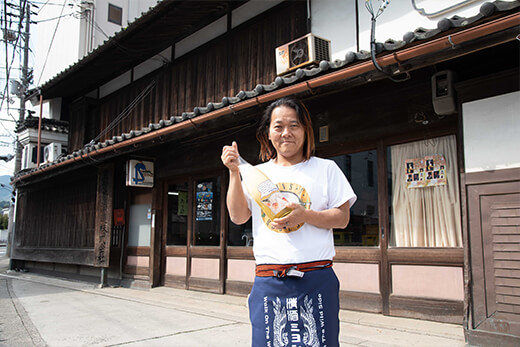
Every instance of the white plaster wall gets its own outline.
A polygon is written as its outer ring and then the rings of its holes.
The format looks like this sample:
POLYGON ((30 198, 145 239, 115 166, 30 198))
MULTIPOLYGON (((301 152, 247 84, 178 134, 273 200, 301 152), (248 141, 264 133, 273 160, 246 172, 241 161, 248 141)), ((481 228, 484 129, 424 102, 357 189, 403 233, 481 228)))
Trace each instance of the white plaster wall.
POLYGON ((171 61, 171 47, 168 47, 167 49, 149 59, 138 65, 133 69, 133 79, 136 80, 161 67, 171 61))
POLYGON ((311 3, 311 32, 316 35, 331 41, 331 50, 332 60, 340 59, 341 60, 345 59, 345 54, 349 51, 356 51, 356 12, 355 1, 349 0, 326 0, 328 1, 313 0, 311 3))
MULTIPOLYGON (((461 17, 470 17, 478 14, 480 6, 487 1, 483 0, 476 0, 458 9, 456 9, 445 14, 431 18, 422 15, 414 9, 411 1, 391 1, 390 4, 381 16, 377 19, 376 32, 375 36, 377 42, 383 42, 389 39, 402 40, 404 34, 417 28, 422 27, 428 29, 433 29, 437 28, 437 23, 443 18, 449 18, 456 14, 461 17)), ((370 42, 371 20, 369 13, 364 6, 364 1, 359 0, 360 22, 360 49, 365 50, 370 50, 370 42)), ((442 9, 447 8, 456 3, 454 0, 416 0, 416 4, 425 9, 428 13, 435 12, 442 9)), ((373 1, 374 5, 379 2, 373 1)))
MULTIPOLYGON (((371 17, 365 6, 365 0, 311 0, 311 31, 318 36, 331 40, 332 59, 344 59, 346 53, 350 51, 357 51, 356 38, 356 1, 358 2, 359 20, 359 50, 370 50, 371 17)), ((376 41, 383 42, 388 39, 401 40, 404 34, 419 27, 430 29, 435 29, 439 20, 446 17, 448 18, 456 14, 462 17, 470 17, 479 13, 479 8, 486 0, 476 0, 460 8, 448 12, 442 15, 430 18, 421 14, 414 9, 411 1, 397 1, 393 0, 378 18, 376 28, 376 41)), ((456 3, 452 0, 416 0, 417 7, 424 9, 428 14, 447 8, 456 3)), ((373 7, 378 7, 381 2, 376 0, 372 0, 373 7)))
POLYGON ((34 86, 41 85, 52 78, 78 60, 80 20, 72 16, 80 9, 76 6, 70 7, 65 4, 66 0, 53 0, 52 3, 44 6, 40 5, 40 10, 32 6, 32 11, 38 12, 38 15, 31 15, 31 20, 38 21, 38 24, 31 24, 30 28, 31 36, 30 38, 33 54, 31 54, 31 62, 34 69, 34 86), (64 4, 62 7, 58 4, 64 4), (61 14, 61 18, 57 19, 61 14))
POLYGON ((103 85, 99 88, 99 97, 102 98, 108 95, 113 92, 118 90, 123 87, 131 83, 131 71, 127 71, 127 72, 110 81, 103 85))
POLYGON ((227 15, 215 21, 203 28, 175 44, 175 58, 179 57, 223 34, 227 32, 227 15))
POLYGON ((159 2, 162 0, 126 0, 127 4, 128 12, 127 20, 129 24, 136 20, 135 19, 139 18, 142 14, 147 12, 159 2))
MULTIPOLYGON (((40 140, 42 145, 46 145, 50 143, 55 142, 66 144, 68 140, 68 135, 66 134, 52 131, 43 130, 40 135, 41 136, 40 140)), ((37 129, 29 128, 19 133, 19 137, 18 138, 20 142, 23 146, 32 142, 36 144, 38 140, 38 133, 37 129)))
POLYGON ((95 12, 94 17, 97 25, 94 30, 94 34, 93 47, 94 49, 101 44, 110 37, 114 36, 115 33, 119 32, 122 28, 128 26, 128 4, 127 0, 97 0, 95 6, 95 12), (120 25, 113 23, 108 21, 108 8, 109 4, 111 4, 122 8, 123 13, 122 16, 122 24, 120 25))
POLYGON ((256 16, 261 13, 277 5, 284 0, 252 0, 239 7, 232 11, 232 28, 233 28, 256 16))
POLYGON ((514 168, 520 168, 520 91, 463 104, 463 118, 465 165, 465 172, 473 172, 514 168))

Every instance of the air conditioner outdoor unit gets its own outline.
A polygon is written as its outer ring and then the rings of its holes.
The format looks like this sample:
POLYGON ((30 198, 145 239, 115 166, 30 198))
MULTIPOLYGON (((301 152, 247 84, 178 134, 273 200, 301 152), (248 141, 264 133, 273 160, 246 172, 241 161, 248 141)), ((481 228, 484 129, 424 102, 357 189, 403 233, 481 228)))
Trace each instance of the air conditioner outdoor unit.
POLYGON ((322 38, 311 33, 276 48, 275 50, 277 75, 281 75, 311 64, 319 64, 320 61, 324 60, 331 61, 331 56, 330 41, 322 38))
POLYGON ((23 149, 22 156, 22 169, 26 169, 35 168, 37 164, 37 144, 30 143, 26 145, 25 145, 23 149))
POLYGON ((62 153, 62 147, 60 143, 49 143, 51 144, 45 146, 44 149, 44 162, 47 163, 57 160, 62 153))

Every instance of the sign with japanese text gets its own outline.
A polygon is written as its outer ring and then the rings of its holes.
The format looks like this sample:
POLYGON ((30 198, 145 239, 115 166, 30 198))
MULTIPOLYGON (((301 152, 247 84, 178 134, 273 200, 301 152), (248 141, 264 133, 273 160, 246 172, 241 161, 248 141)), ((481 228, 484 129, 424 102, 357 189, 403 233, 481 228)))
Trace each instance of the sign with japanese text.
POLYGON ((113 213, 114 217, 114 226, 120 226, 125 224, 125 210, 123 209, 114 209, 113 213))

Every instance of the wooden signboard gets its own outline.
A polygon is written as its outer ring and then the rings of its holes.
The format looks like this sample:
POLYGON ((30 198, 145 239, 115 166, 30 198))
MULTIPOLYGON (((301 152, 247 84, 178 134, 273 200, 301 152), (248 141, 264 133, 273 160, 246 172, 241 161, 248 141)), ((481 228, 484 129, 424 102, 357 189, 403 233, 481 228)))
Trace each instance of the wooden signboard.
POLYGON ((99 267, 109 267, 110 244, 111 236, 113 200, 113 165, 107 165, 99 168, 98 175, 96 201, 95 237, 94 262, 94 266, 99 267))

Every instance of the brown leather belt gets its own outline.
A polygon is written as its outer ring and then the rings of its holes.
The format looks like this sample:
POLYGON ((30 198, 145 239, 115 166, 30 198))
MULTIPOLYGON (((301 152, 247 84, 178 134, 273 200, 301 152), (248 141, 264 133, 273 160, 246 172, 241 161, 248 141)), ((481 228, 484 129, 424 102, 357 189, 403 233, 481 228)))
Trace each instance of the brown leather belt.
POLYGON ((330 260, 325 260, 323 261, 318 261, 305 263, 295 264, 268 264, 256 265, 256 276, 263 277, 276 277, 280 278, 290 276, 303 277, 304 273, 310 271, 319 270, 327 268, 332 267, 333 262, 330 260))

